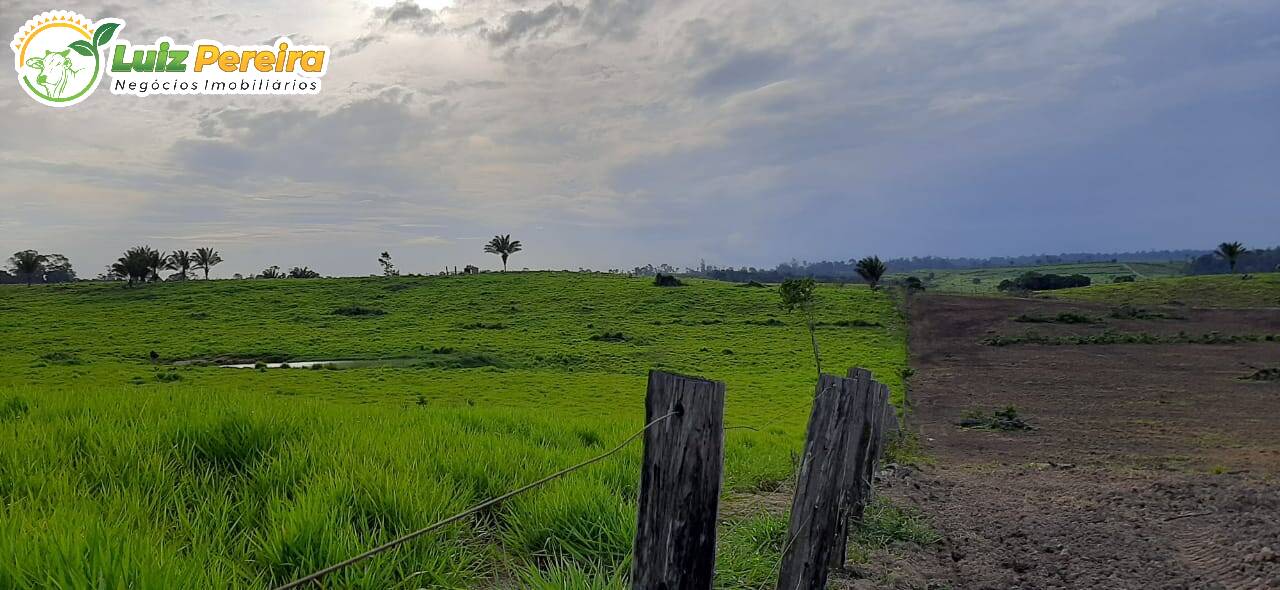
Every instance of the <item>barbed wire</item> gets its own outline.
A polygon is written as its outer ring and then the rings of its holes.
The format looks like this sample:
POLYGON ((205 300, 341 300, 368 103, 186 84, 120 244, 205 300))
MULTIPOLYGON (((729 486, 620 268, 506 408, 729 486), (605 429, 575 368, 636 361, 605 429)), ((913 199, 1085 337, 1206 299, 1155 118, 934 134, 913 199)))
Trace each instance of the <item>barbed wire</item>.
POLYGON ((633 442, 653 426, 679 413, 679 411, 673 411, 650 422, 613 448, 601 454, 546 476, 502 495, 490 499, 449 517, 383 544, 350 558, 283 585, 276 587, 275 590, 292 590, 308 583, 315 582, 328 575, 392 549, 417 538, 536 488, 568 474, 598 462, 618 452, 633 442))

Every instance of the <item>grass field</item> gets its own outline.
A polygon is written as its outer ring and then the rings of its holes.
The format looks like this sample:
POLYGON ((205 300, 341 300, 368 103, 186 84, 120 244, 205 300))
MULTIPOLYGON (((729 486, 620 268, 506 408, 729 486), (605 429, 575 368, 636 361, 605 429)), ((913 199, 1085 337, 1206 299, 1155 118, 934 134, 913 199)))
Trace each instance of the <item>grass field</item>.
POLYGON ((886 276, 895 281, 911 276, 919 277, 930 291, 967 294, 989 294, 997 292, 997 287, 1002 280, 1014 278, 1028 271, 1063 275, 1080 274, 1090 277, 1094 285, 1111 284, 1115 276, 1135 276, 1139 282, 1151 278, 1176 276, 1181 274, 1182 263, 1088 263, 956 270, 925 270, 901 273, 892 273, 886 276))
POLYGON ((1246 280, 1243 275, 1211 275, 1169 278, 1124 284, 1104 285, 1054 291, 1049 294, 1054 297, 1103 302, 1119 305, 1186 305, 1200 307, 1280 307, 1280 273, 1261 273, 1252 275, 1246 280))
MULTIPOLYGON (((0 588, 255 588, 284 582, 609 448, 642 426, 645 373, 652 367, 724 380, 727 386, 726 424, 760 427, 726 431, 726 489, 735 494, 776 487, 792 475, 791 454, 800 448, 814 378, 811 354, 801 319, 779 311, 775 291, 700 280, 679 288, 655 288, 649 280, 571 273, 511 273, 461 277, 189 282, 126 288, 116 283, 0 289, 0 588), (401 359, 395 366, 339 369, 235 369, 171 363, 216 359, 267 360, 401 359)), ((634 528, 639 444, 616 457, 333 577, 329 587, 382 588, 456 587, 613 588, 626 564, 634 528)), ((902 321, 888 296, 859 287, 822 287, 818 337, 831 370, 865 365, 900 396, 906 348, 902 321)), ((763 513, 732 517, 722 528, 718 587, 769 587, 787 523, 763 513)), ((906 517, 887 508, 875 513, 897 523, 906 517)))

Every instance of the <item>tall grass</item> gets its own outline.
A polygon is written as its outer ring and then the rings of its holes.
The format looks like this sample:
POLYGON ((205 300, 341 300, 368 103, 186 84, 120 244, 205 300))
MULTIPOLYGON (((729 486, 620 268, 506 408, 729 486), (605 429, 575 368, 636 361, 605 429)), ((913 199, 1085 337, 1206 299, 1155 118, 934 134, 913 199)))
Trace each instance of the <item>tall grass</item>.
MULTIPOLYGON (((313 400, 272 398, 221 389, 154 392, 120 389, 36 395, 21 391, 29 409, 0 428, 0 588, 91 587, 244 587, 281 583, 425 525, 568 464, 599 453, 600 444, 620 441, 637 426, 597 424, 545 414, 504 410, 396 408, 380 406, 337 406, 313 400)), ((576 568, 616 565, 626 558, 634 528, 634 497, 639 448, 632 448, 607 461, 466 522, 334 576, 333 584, 358 588, 463 587, 495 574, 493 552, 502 551, 514 562, 535 564, 549 558, 576 568)))

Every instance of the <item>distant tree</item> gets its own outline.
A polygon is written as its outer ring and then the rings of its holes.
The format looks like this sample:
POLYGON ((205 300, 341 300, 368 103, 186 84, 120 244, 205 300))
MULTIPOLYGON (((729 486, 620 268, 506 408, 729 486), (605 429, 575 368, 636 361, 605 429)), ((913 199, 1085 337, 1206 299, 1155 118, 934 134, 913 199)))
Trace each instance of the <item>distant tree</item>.
POLYGON ((302 267, 293 267, 288 272, 288 278, 305 279, 320 278, 321 274, 304 266, 302 267))
POLYGON ((152 249, 147 254, 147 263, 150 275, 148 280, 157 281, 161 280, 160 272, 166 268, 168 258, 164 252, 152 249))
POLYGON ((1001 291, 1013 292, 1038 291, 1090 286, 1092 282, 1089 276, 1075 274, 1066 276, 1054 274, 1043 274, 1033 271, 1028 271, 1011 280, 1007 279, 1002 281, 996 288, 1001 291))
POLYGON ((922 281, 918 277, 910 276, 903 281, 903 286, 909 291, 922 291, 926 289, 922 281))
POLYGON ((165 264, 165 268, 177 271, 177 278, 180 280, 187 280, 190 276, 190 271, 195 261, 191 252, 184 250, 176 250, 167 257, 165 264))
POLYGON ((383 270, 383 275, 386 277, 390 277, 399 276, 399 273, 392 262, 391 257, 388 251, 384 251, 379 255, 378 262, 383 270))
POLYGON ((1239 242, 1224 242, 1218 246, 1214 253, 1218 257, 1226 261, 1230 268, 1230 272, 1234 273, 1240 257, 1249 251, 1239 242))
POLYGON ((208 280, 210 271, 212 267, 224 261, 217 251, 210 248, 203 247, 195 249, 194 258, 194 263, 192 267, 203 270, 204 279, 208 280))
POLYGON ((804 317, 811 339, 817 373, 821 378, 821 361, 818 343, 816 337, 814 318, 814 312, 817 300, 816 295, 816 283, 812 277, 790 278, 783 281, 779 287, 782 308, 788 312, 800 311, 804 317))
POLYGON ((510 239, 510 234, 507 235, 496 235, 490 242, 485 245, 484 250, 487 253, 500 255, 502 260, 504 273, 507 267, 508 256, 522 250, 522 245, 520 241, 510 239))
POLYGON ((265 269, 257 275, 257 278, 268 279, 274 279, 285 278, 286 275, 281 270, 279 266, 273 265, 265 269))
POLYGON ((68 258, 61 254, 50 254, 46 256, 44 272, 44 280, 48 283, 53 283, 72 282, 77 279, 76 274, 68 258))
POLYGON ((25 250, 14 253, 9 259, 9 265, 16 275, 20 277, 25 276, 27 285, 30 286, 33 282, 36 276, 40 275, 42 283, 46 261, 48 261, 48 257, 40 254, 35 250, 25 250))
POLYGON ((858 261, 855 268, 857 273, 868 283, 873 290, 876 289, 881 278, 887 270, 886 265, 876 256, 863 257, 858 261))
POLYGON ((111 274, 128 280, 128 285, 132 286, 136 283, 147 281, 161 264, 162 257, 160 252, 147 246, 136 246, 127 250, 110 268, 111 274))

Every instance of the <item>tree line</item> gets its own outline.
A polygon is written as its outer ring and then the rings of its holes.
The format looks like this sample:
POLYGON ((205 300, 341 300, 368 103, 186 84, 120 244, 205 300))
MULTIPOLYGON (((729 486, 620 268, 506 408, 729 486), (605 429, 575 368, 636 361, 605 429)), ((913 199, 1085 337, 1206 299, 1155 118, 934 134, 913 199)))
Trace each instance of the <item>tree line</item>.
MULTIPOLYGON (((212 248, 202 247, 191 250, 180 249, 167 253, 147 245, 130 247, 99 276, 99 280, 127 281, 128 286, 151 282, 188 280, 201 276, 208 281, 211 269, 224 261, 220 254, 212 248), (166 277, 162 275, 166 271, 174 271, 166 277)), ((8 268, 0 271, 0 283, 59 283, 76 281, 77 277, 68 258, 60 254, 43 254, 35 250, 25 250, 14 253, 8 260, 8 268)), ((484 252, 500 256, 505 271, 509 257, 523 249, 522 243, 508 234, 496 236, 484 245, 484 252)), ((306 279, 322 277, 320 273, 305 266, 296 266, 286 271, 273 264, 251 278, 267 279, 292 278, 306 279)), ((399 276, 389 252, 383 251, 377 260, 385 276, 399 276)), ((467 264, 467 273, 480 272, 477 267, 467 264)), ((237 273, 233 278, 244 278, 237 273)))
POLYGON ((1224 242, 1214 252, 1197 257, 1188 264, 1187 273, 1192 275, 1219 274, 1241 272, 1247 273, 1280 271, 1280 247, 1259 249, 1249 249, 1239 242, 1224 242))

